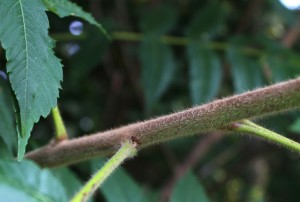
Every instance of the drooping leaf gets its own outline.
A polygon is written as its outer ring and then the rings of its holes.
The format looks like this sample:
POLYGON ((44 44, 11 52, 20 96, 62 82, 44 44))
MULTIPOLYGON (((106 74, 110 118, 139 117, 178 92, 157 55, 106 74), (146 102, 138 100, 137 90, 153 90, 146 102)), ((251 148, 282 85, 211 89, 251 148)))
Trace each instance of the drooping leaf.
POLYGON ((175 9, 169 5, 162 5, 158 7, 155 7, 157 8, 147 10, 145 14, 143 12, 143 16, 141 20, 141 28, 145 34, 149 35, 147 34, 161 35, 168 31, 173 27, 176 22, 177 18, 177 14, 175 9))
POLYGON ((174 188, 172 192, 171 198, 170 202, 178 202, 187 201, 185 202, 191 201, 208 202, 209 200, 206 194, 204 189, 195 176, 190 172, 187 173, 187 174, 180 179, 179 179, 174 188))
POLYGON ((12 202, 20 201, 25 202, 38 202, 43 201, 47 202, 66 201, 68 200, 65 190, 63 186, 54 176, 49 170, 45 169, 41 169, 36 165, 32 162, 25 160, 21 162, 10 161, 6 161, 2 160, 0 163, 0 195, 1 201, 12 202))
POLYGON ((189 80, 190 84, 190 90, 193 104, 198 104, 206 102, 214 98, 217 94, 220 86, 222 73, 221 64, 218 57, 214 52, 207 48, 203 46, 198 42, 195 42, 188 45, 188 55, 190 78, 189 80))
POLYGON ((88 13, 83 10, 82 8, 68 0, 42 0, 49 10, 57 15, 62 18, 68 16, 74 16, 79 17, 94 25, 98 27, 105 36, 109 38, 109 37, 106 31, 101 24, 94 19, 91 14, 88 13))
MULTIPOLYGON (((124 169, 120 168, 114 172, 104 183, 100 188, 100 190, 104 196, 107 202, 144 202, 148 201, 145 194, 144 190, 128 175, 124 169)), ((97 160, 92 162, 92 166, 94 170, 99 169, 99 165, 100 165, 105 162, 104 160, 100 160, 100 161, 97 160)))
POLYGON ((59 94, 60 82, 62 79, 62 66, 59 60, 54 54, 52 50, 54 43, 48 36, 48 29, 49 25, 46 13, 46 8, 42 2, 37 0, 12 0, 8 1, 4 0, 0 0, 0 39, 2 46, 6 50, 7 66, 7 70, 9 74, 9 79, 17 100, 16 111, 20 111, 17 115, 18 131, 18 158, 22 159, 33 125, 39 120, 40 116, 46 117, 50 112, 51 108, 56 105, 59 94))
POLYGON ((73 197, 76 193, 81 188, 82 184, 78 178, 70 169, 63 167, 64 168, 59 168, 51 169, 52 174, 59 180, 65 189, 66 193, 66 194, 69 199, 73 197))
POLYGON ((230 64, 234 87, 236 93, 241 93, 247 90, 250 90, 264 85, 264 82, 262 68, 257 59, 258 58, 253 59, 246 55, 242 53, 242 43, 243 39, 238 38, 233 40, 231 45, 227 50, 227 57, 229 61, 230 64))
POLYGON ((159 42, 157 38, 152 36, 147 36, 143 41, 141 45, 141 51, 140 58, 142 66, 142 82, 144 89, 146 101, 146 105, 148 110, 152 110, 151 109, 155 103, 167 89, 171 81, 174 71, 176 67, 175 60, 171 50, 168 46, 159 42))
MULTIPOLYGON (((6 88, 5 82, 1 81, 0 82, 0 115, 1 119, 0 124, 0 137, 2 138, 10 152, 12 153, 15 148, 16 148, 17 144, 17 136, 15 127, 15 123, 13 111, 13 106, 10 99, 9 100, 10 93, 6 88)), ((1 154, 0 152, 0 156, 1 158, 1 154)))

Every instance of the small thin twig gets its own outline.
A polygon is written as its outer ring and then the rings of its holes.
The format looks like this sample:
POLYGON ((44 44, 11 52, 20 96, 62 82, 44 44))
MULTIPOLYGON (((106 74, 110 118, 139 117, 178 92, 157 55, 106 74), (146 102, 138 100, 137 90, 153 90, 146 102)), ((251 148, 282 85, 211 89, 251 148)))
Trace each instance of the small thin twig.
POLYGON ((287 81, 263 88, 219 100, 214 101, 207 104, 142 122, 135 123, 120 128, 98 133, 93 135, 87 136, 65 141, 55 145, 49 145, 42 147, 27 154, 26 158, 34 160, 40 165, 49 167, 69 164, 99 156, 111 155, 125 139, 132 139, 138 143, 140 148, 171 140, 177 138, 205 132, 213 131, 221 128, 225 128, 231 123, 244 119, 252 118, 295 108, 300 107, 300 78, 296 79, 287 81))
POLYGON ((137 151, 135 143, 130 141, 126 141, 121 147, 117 153, 109 159, 101 169, 97 172, 95 174, 81 189, 73 198, 70 202, 84 202, 88 200, 91 196, 100 186, 122 163, 125 159, 135 156, 137 151))

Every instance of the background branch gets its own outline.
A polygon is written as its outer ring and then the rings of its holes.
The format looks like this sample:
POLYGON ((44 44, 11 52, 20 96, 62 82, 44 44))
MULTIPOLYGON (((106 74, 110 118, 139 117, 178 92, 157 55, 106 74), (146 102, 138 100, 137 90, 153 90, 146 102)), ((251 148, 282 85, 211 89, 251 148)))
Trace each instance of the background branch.
POLYGON ((42 166, 50 167, 69 164, 99 156, 109 155, 116 151, 126 139, 130 139, 138 143, 138 148, 143 148, 148 146, 180 137, 191 135, 198 133, 211 131, 225 127, 228 124, 243 119, 251 118, 290 109, 295 108, 300 106, 300 78, 296 79, 248 92, 238 95, 214 101, 210 103, 200 106, 146 121, 132 124, 120 128, 98 133, 93 135, 78 138, 55 144, 51 144, 31 152, 26 155, 26 157, 35 161, 42 166))

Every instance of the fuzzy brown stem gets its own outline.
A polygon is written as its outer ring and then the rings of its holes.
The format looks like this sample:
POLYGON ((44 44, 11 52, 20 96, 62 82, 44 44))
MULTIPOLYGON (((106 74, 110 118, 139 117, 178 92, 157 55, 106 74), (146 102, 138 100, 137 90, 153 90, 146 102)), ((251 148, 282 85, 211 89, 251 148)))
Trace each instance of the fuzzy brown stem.
POLYGON ((256 90, 214 101, 204 105, 145 121, 132 124, 119 128, 91 135, 65 141, 55 144, 51 144, 28 153, 25 157, 35 161, 42 166, 47 167, 66 165, 99 156, 104 156, 109 155, 116 151, 125 140, 130 139, 138 144, 139 149, 155 144, 176 138, 214 130, 226 127, 228 124, 242 119, 246 119, 295 108, 300 106, 300 78, 299 78, 256 90))

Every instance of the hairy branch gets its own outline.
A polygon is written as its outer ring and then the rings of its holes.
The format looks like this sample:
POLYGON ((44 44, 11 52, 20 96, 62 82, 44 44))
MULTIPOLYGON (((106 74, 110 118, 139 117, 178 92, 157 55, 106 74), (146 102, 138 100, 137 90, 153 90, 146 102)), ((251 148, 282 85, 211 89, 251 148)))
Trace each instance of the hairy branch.
POLYGON ((42 166, 50 167, 64 165, 73 163, 99 156, 110 155, 118 150, 122 142, 129 139, 138 144, 138 148, 142 148, 165 141, 198 133, 211 131, 226 127, 230 123, 243 119, 251 118, 265 115, 299 107, 300 107, 300 78, 284 82, 238 95, 214 101, 204 105, 145 121, 132 124, 119 128, 95 134, 74 139, 67 140, 40 148, 27 154, 25 158, 32 159, 42 166))

